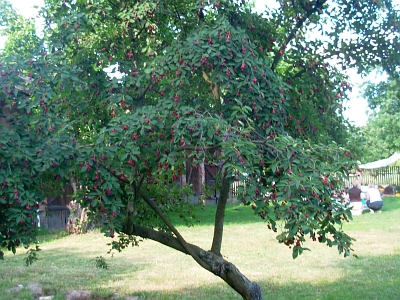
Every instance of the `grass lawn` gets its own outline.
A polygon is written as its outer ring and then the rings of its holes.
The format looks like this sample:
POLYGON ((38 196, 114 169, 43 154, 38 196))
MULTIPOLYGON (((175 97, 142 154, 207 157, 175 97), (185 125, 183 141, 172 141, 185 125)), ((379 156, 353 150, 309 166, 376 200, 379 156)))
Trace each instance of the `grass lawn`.
MULTIPOLYGON (((231 205, 227 211, 223 250, 226 259, 232 262, 250 279, 259 283, 263 290, 265 299, 400 299, 400 198, 392 197, 385 197, 382 213, 371 214, 367 212, 360 216, 355 216, 353 221, 346 224, 345 228, 349 234, 357 240, 354 246, 356 256, 345 258, 338 255, 337 250, 314 242, 309 242, 306 246, 311 249, 295 260, 291 259, 291 250, 276 241, 275 234, 267 229, 265 224, 254 216, 252 210, 238 205, 231 205)), ((68 291, 75 290, 92 290, 92 298, 100 300, 113 299, 114 295, 119 295, 121 300, 128 296, 137 296, 141 299, 242 299, 227 284, 199 266, 188 256, 151 241, 145 241, 139 246, 111 256, 106 254, 109 240, 96 231, 88 234, 58 238, 54 236, 42 236, 40 260, 28 267, 24 265, 23 259, 25 251, 19 250, 15 256, 7 252, 4 261, 0 261, 0 300, 33 299, 30 293, 24 289, 18 293, 9 290, 19 284, 40 283, 45 294, 57 296, 53 299, 64 300, 68 291), (94 259, 99 256, 105 256, 110 269, 96 269, 94 259)), ((209 249, 211 245, 212 231, 212 213, 215 207, 207 206, 205 221, 191 228, 180 226, 179 228, 187 241, 209 249)))

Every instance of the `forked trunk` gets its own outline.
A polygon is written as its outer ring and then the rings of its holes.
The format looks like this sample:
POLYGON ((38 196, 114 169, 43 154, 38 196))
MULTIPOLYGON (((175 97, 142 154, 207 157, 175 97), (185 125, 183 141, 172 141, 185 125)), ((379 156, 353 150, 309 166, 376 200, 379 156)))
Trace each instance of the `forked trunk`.
POLYGON ((206 251, 199 247, 190 243, 186 243, 185 248, 180 242, 177 237, 171 235, 164 232, 157 231, 153 229, 141 226, 134 226, 132 234, 143 238, 150 239, 192 256, 202 267, 211 272, 222 279, 245 299, 248 300, 262 300, 263 298, 260 286, 256 283, 251 281, 238 270, 236 266, 221 257, 209 251, 206 251))
POLYGON ((151 228, 131 224, 130 228, 124 228, 125 233, 131 235, 139 236, 143 238, 150 239, 182 252, 189 255, 201 266, 205 269, 211 272, 225 281, 246 300, 259 300, 263 299, 261 289, 258 284, 247 279, 234 265, 223 258, 220 252, 222 243, 224 214, 229 191, 229 179, 223 176, 223 180, 220 200, 218 204, 214 232, 214 236, 211 251, 206 251, 195 245, 186 242, 179 232, 167 217, 163 213, 157 205, 144 193, 139 193, 146 202, 157 214, 171 230, 173 235, 161 231, 157 231, 151 228))

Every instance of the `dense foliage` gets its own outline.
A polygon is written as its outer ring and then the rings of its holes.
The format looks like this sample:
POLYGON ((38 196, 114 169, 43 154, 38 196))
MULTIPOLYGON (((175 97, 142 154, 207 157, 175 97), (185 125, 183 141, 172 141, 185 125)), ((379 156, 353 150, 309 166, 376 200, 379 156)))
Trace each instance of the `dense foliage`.
POLYGON ((390 77, 386 80, 378 82, 368 82, 365 86, 364 96, 368 101, 369 107, 371 111, 368 122, 363 129, 363 134, 365 141, 365 147, 362 153, 362 158, 363 162, 370 162, 386 158, 399 151, 400 149, 400 139, 398 135, 399 129, 400 104, 399 81, 397 77, 390 77))
POLYGON ((11 41, 3 55, 0 71, 2 117, 0 143, 0 221, 0 245, 13 251, 20 245, 28 246, 35 242, 36 207, 47 195, 59 193, 68 181, 83 187, 77 192, 82 206, 89 208, 92 219, 101 220, 104 233, 113 238, 113 248, 120 250, 140 237, 153 239, 190 255, 203 267, 224 279, 245 298, 258 299, 260 292, 255 283, 248 282, 237 269, 222 258, 223 215, 231 184, 235 181, 247 181, 239 190, 239 198, 265 220, 268 228, 278 233, 277 240, 292 248, 294 258, 303 252, 303 242, 307 238, 338 247, 339 253, 350 254, 351 240, 341 229, 342 222, 351 219, 349 208, 344 207, 340 195, 343 190, 343 181, 354 168, 355 148, 351 138, 352 129, 341 115, 343 103, 352 87, 337 67, 356 66, 363 72, 379 64, 393 72, 397 55, 397 13, 388 1, 284 1, 277 9, 267 8, 263 15, 253 13, 246 1, 105 1, 47 1, 42 13, 46 23, 42 49, 38 52, 28 46, 22 56, 17 50, 20 40, 11 41), (205 164, 217 166, 219 170, 214 188, 220 190, 214 235, 210 252, 188 244, 172 224, 168 216, 177 213, 190 224, 197 220, 191 213, 191 186, 177 180, 190 177, 188 170, 201 168, 205 164), (350 29, 357 38, 357 43, 344 34, 350 29), (307 39, 308 33, 316 31, 318 35, 307 39), (381 44, 390 46, 381 51, 381 44))

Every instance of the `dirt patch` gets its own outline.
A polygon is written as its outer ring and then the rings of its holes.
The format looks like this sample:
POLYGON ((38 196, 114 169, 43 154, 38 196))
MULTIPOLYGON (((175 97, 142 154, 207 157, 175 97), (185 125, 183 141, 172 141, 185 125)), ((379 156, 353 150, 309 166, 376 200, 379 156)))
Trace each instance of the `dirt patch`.
POLYGON ((34 283, 29 283, 26 288, 30 290, 32 294, 35 298, 36 299, 43 295, 42 290, 42 286, 40 284, 34 283))
POLYGON ((10 288, 10 291, 13 292, 19 292, 24 288, 30 290, 35 299, 40 299, 40 298, 42 295, 42 286, 39 284, 35 283, 31 283, 24 287, 22 284, 17 285, 16 287, 10 288))
POLYGON ((66 295, 66 300, 90 300, 90 291, 86 290, 82 290, 80 291, 72 291, 68 292, 67 297, 66 295))

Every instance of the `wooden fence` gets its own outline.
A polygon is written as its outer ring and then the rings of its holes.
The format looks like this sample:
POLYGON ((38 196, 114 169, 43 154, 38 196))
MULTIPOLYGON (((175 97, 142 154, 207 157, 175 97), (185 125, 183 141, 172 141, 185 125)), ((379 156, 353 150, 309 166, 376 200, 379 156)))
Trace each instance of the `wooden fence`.
POLYGON ((53 205, 47 207, 46 215, 46 219, 44 221, 43 227, 50 230, 61 230, 65 229, 67 224, 70 213, 69 209, 65 206, 61 206, 53 205))
MULTIPOLYGON (((398 192, 400 189, 400 166, 391 166, 389 167, 384 167, 376 169, 364 169, 362 173, 362 185, 366 187, 369 183, 373 183, 376 185, 381 186, 384 188, 390 185, 395 185, 398 192)), ((234 182, 231 187, 231 193, 232 197, 236 198, 238 194, 237 191, 239 186, 245 186, 247 182, 243 181, 234 182)), ((349 188, 353 179, 351 176, 349 179, 345 180, 345 185, 349 188)))
POLYGON ((40 226, 45 229, 52 230, 60 230, 65 229, 67 224, 70 213, 70 209, 66 206, 71 202, 71 195, 73 194, 74 190, 71 184, 68 184, 65 188, 64 192, 60 195, 55 197, 53 196, 49 196, 46 201, 46 205, 42 209, 42 213, 40 217, 40 226))
POLYGON ((388 167, 384 167, 375 169, 364 169, 362 173, 362 185, 367 185, 371 183, 385 187, 388 185, 396 185, 396 187, 400 187, 400 166, 392 166, 388 167))

